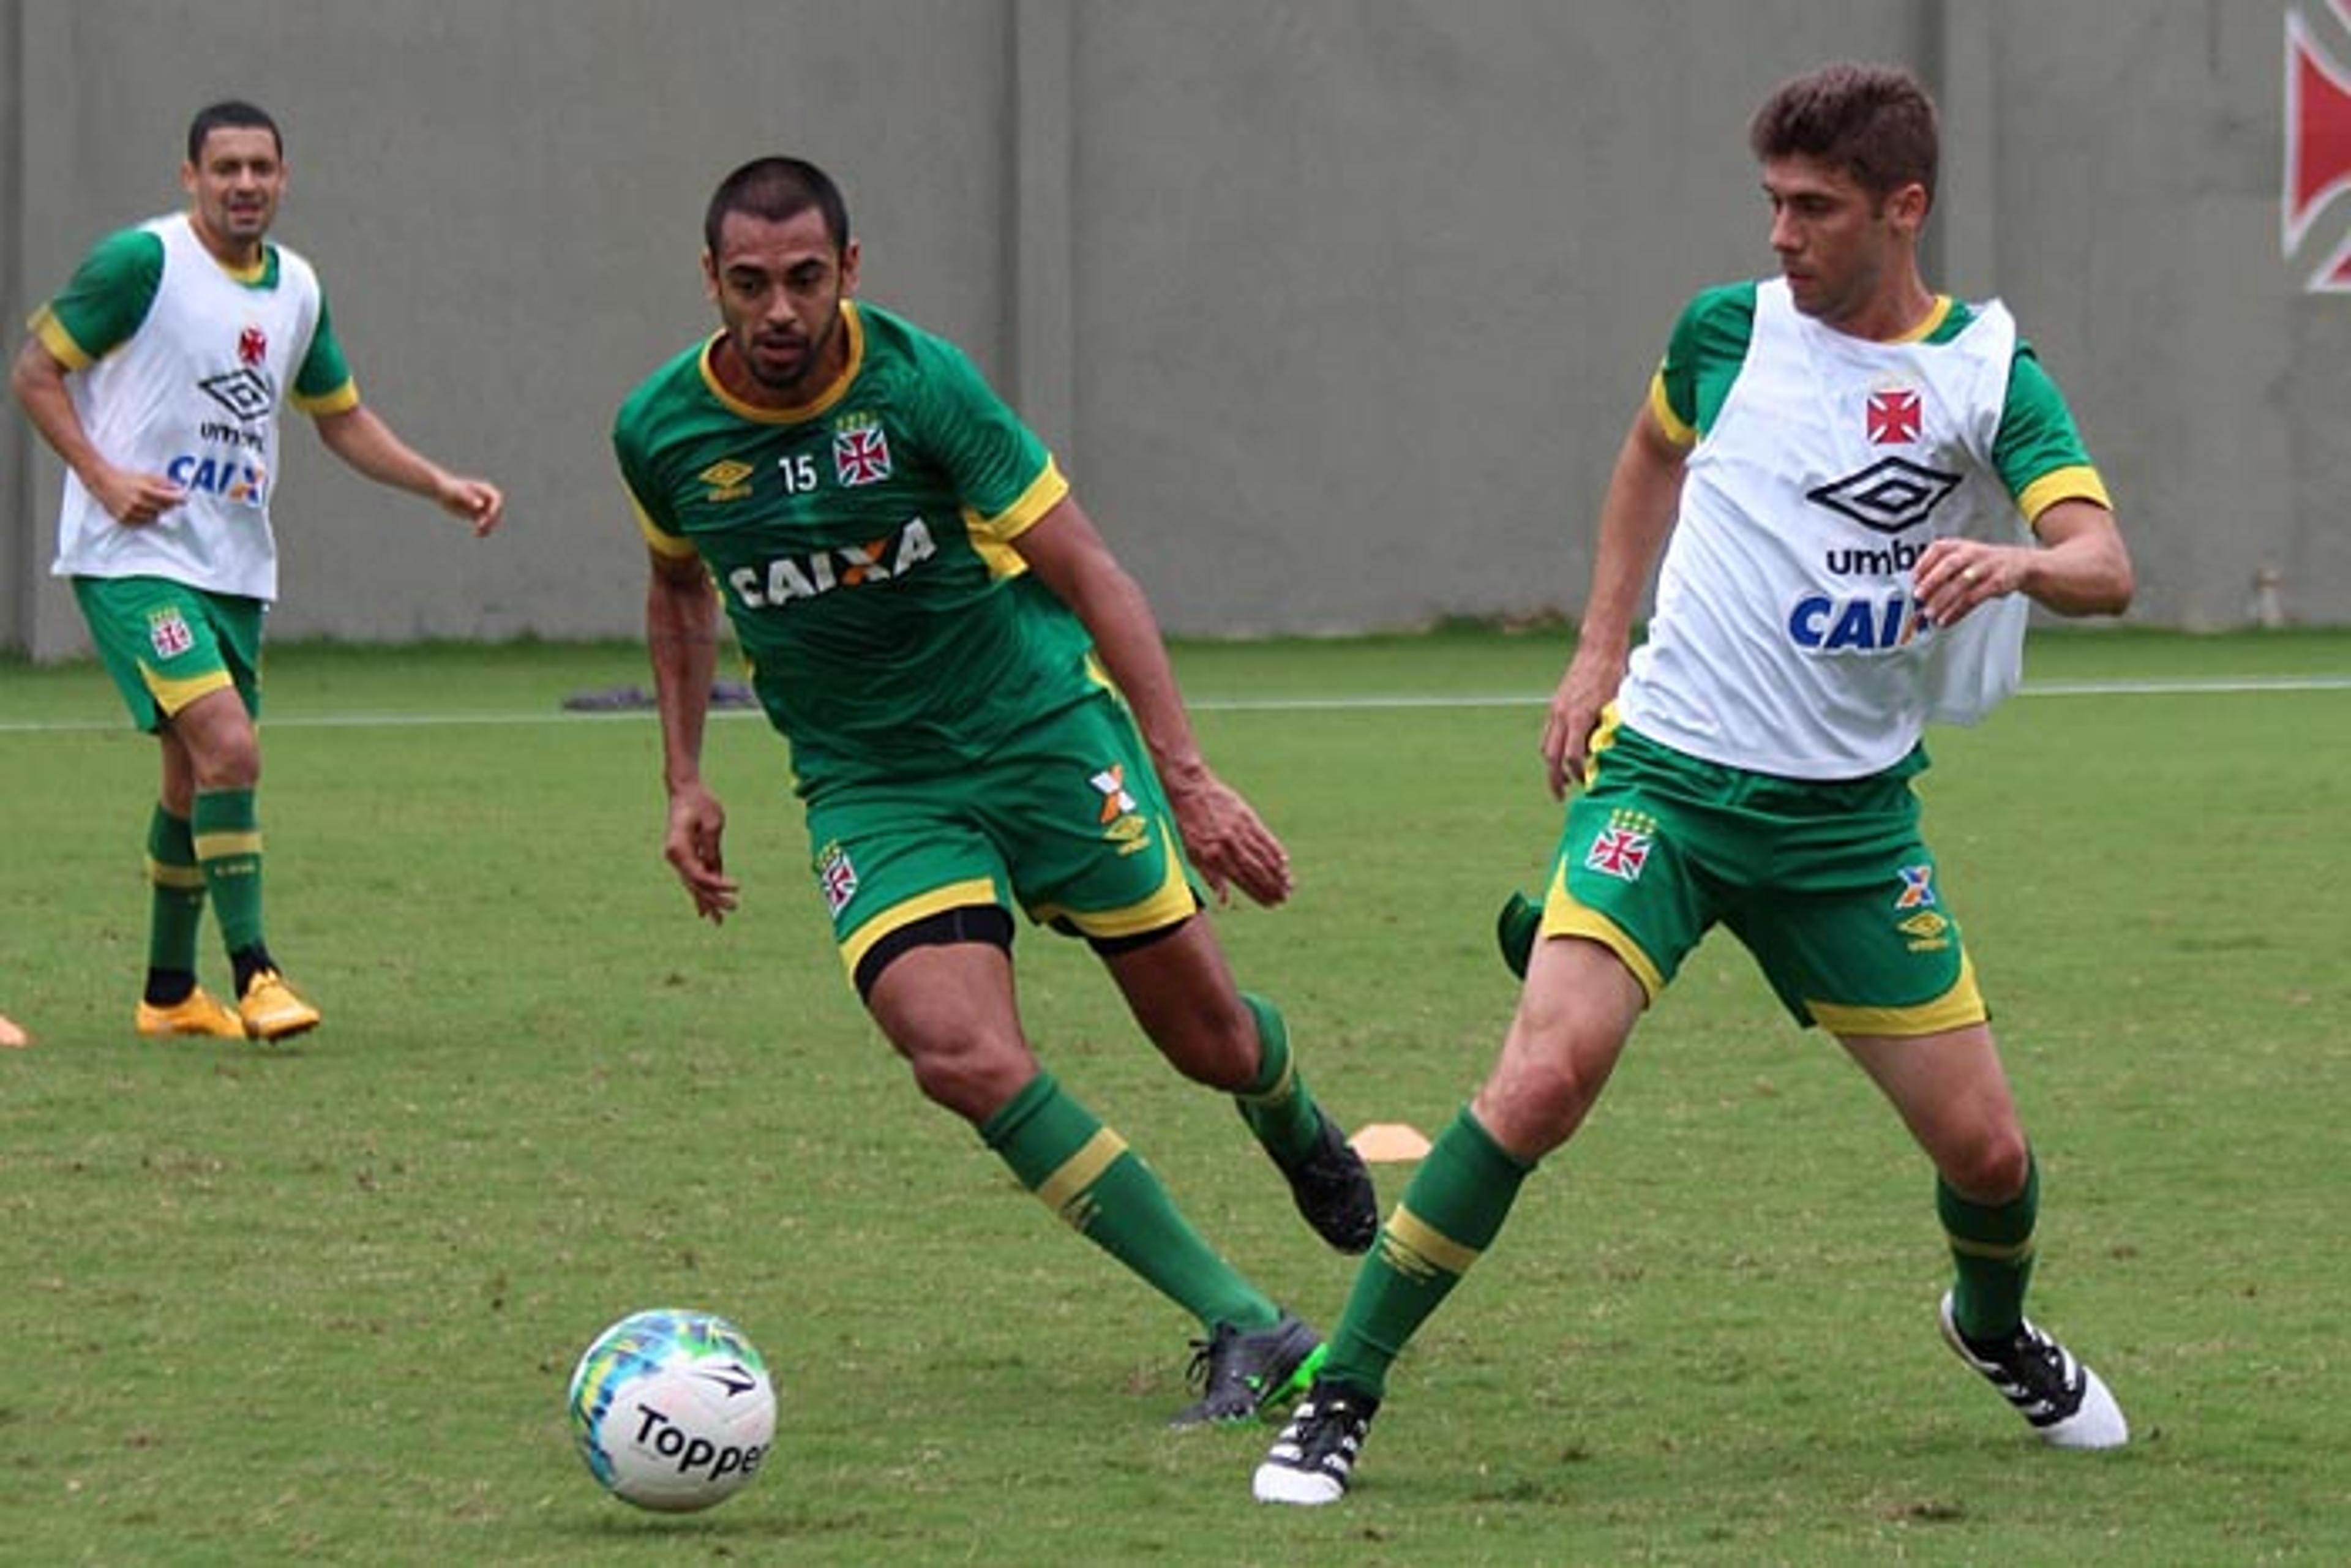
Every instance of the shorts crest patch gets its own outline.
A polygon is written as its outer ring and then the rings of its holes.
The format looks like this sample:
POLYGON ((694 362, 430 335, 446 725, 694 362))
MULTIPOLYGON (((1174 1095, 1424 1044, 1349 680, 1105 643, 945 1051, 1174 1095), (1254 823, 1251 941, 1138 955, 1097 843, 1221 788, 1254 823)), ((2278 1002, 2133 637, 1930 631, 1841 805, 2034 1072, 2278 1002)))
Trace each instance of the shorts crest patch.
POLYGON ((855 896, 859 886, 859 880, 848 852, 837 841, 827 844, 819 855, 816 867, 817 880, 830 915, 837 916, 855 896))
POLYGON ((193 646, 194 639, 186 622, 176 607, 167 607, 152 612, 149 616, 149 635, 151 645, 159 659, 167 660, 186 653, 193 646))
POLYGON ((1639 880, 1656 839, 1656 820, 1645 812, 1621 809, 1612 814, 1609 824, 1595 834, 1583 860, 1585 868, 1631 883, 1639 880))
POLYGON ((1938 902, 1932 884, 1934 867, 1929 864, 1897 868, 1903 886, 1895 905, 1897 910, 1906 910, 1934 907, 1938 902))

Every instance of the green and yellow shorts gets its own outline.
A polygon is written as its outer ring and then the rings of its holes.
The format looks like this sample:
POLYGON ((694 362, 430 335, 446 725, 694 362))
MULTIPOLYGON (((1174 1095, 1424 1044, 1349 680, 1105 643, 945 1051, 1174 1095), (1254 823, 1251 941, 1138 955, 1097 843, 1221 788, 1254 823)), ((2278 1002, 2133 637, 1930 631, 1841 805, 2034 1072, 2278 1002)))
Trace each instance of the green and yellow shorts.
POLYGON ((156 733, 167 719, 209 693, 233 685, 256 719, 260 713, 260 658, 266 604, 258 599, 215 593, 154 576, 110 579, 77 577, 72 586, 98 653, 140 730, 156 733))
POLYGON ((929 941, 977 936, 1009 946, 1013 910, 1112 950, 1171 929, 1196 912, 1201 901, 1160 784, 1124 706, 1106 692, 1033 722, 991 756, 953 770, 929 774, 884 773, 820 784, 806 800, 813 876, 830 914, 843 963, 862 995, 917 928, 929 941), (1004 911, 1001 921, 975 927, 941 924, 953 911, 1004 911))
POLYGON ((1615 726, 1613 713, 1595 740, 1589 786, 1572 802, 1548 882, 1541 934, 1588 937, 1615 951, 1655 1000, 1708 929, 1721 923, 1752 953, 1781 1001, 1802 1025, 1817 1024, 1840 1035, 1919 1036, 1986 1020, 1987 1014, 1955 920, 1942 904, 1911 780, 1928 765, 1922 747, 1888 770, 1858 780, 1821 782, 1786 779, 1706 763, 1615 726))

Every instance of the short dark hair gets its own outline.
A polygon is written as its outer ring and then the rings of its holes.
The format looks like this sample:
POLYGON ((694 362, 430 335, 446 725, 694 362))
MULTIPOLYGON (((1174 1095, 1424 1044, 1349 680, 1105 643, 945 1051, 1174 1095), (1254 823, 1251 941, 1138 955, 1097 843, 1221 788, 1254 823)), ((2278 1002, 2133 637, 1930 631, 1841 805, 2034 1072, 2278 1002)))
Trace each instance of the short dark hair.
POLYGON ((1905 67, 1837 62, 1782 83, 1758 110, 1750 126, 1750 148, 1759 162, 1800 155, 1845 172, 1879 202, 1905 184, 1915 183, 1925 188, 1931 207, 1938 175, 1939 134, 1936 105, 1917 78, 1905 67))
POLYGON ((213 131, 224 128, 265 130, 270 133, 279 157, 284 158, 283 137, 277 123, 267 112, 248 101, 232 99, 215 103, 200 110, 191 121, 187 135, 187 162, 192 165, 200 164, 204 142, 213 131))
POLYGON ((850 241, 850 222, 844 200, 836 183, 818 166, 796 157, 771 156, 756 159, 738 167, 719 183, 706 208, 704 236, 707 252, 715 258, 718 256, 724 218, 730 213, 739 212, 771 222, 782 222, 813 207, 821 212, 837 256, 845 253, 850 241))

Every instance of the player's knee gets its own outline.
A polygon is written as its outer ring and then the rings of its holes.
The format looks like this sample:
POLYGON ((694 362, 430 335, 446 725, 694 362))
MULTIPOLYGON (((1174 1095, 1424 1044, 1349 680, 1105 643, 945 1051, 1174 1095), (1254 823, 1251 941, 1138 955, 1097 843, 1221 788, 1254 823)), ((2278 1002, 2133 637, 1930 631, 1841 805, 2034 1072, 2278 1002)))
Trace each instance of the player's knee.
POLYGON ((205 737, 202 746, 190 747, 195 788, 201 790, 249 789, 257 786, 261 774, 261 755, 256 734, 249 725, 239 728, 227 728, 205 737))
POLYGON ((1598 1094, 1602 1083, 1579 1071, 1571 1060, 1507 1062, 1486 1082, 1473 1101, 1473 1113, 1503 1147, 1526 1159, 1539 1158, 1566 1141, 1584 1119, 1598 1094))
POLYGON ((1156 1042, 1170 1063, 1189 1081, 1228 1092, 1239 1092, 1259 1078, 1264 1052, 1252 1016, 1237 1000, 1230 1009, 1193 1014, 1163 1028, 1156 1042))
POLYGON ((977 1032, 966 1035, 946 1035, 902 1049, 921 1092, 926 1099, 977 1125, 995 1113, 1035 1074, 1035 1063, 1028 1052, 1015 1042, 993 1040, 977 1032))
POLYGON ((1941 1174, 1950 1186, 1972 1201, 1992 1207, 2011 1202, 2024 1191, 2031 1172, 2030 1146, 2022 1130, 2011 1122, 1988 1128, 1967 1145, 1946 1155, 1941 1174))

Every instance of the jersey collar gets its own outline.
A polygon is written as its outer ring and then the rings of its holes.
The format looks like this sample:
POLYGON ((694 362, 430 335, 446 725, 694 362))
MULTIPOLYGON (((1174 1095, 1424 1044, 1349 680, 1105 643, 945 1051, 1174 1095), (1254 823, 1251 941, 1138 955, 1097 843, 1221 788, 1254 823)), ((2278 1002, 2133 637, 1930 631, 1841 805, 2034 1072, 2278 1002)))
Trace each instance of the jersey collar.
POLYGON ((865 335, 860 311, 855 300, 844 300, 841 305, 842 324, 848 334, 849 352, 840 375, 805 404, 773 408, 750 403, 730 393, 721 382, 712 363, 712 356, 724 333, 715 333, 705 343, 698 361, 703 382, 713 396, 732 413, 750 422, 780 424, 799 423, 818 417, 841 401, 861 371, 865 350, 865 335))

